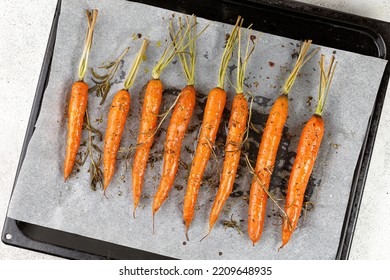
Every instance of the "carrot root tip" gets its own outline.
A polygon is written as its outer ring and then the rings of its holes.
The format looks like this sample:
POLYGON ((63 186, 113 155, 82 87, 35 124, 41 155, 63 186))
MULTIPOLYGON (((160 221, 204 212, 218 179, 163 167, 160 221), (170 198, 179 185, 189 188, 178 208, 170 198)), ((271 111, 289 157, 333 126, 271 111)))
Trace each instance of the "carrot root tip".
POLYGON ((155 232, 155 225, 154 227, 155 219, 155 212, 153 212, 152 217, 152 234, 156 233, 155 232))
POLYGON ((278 252, 287 244, 285 243, 284 243, 278 248, 278 252))
POLYGON ((210 235, 212 228, 209 228, 208 233, 199 241, 201 242, 207 237, 210 235))

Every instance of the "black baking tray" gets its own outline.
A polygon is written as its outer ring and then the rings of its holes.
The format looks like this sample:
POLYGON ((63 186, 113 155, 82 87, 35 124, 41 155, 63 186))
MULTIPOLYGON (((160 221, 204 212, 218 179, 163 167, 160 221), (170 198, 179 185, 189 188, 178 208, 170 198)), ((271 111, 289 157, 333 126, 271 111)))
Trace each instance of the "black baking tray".
MULTIPOLYGON (((195 14, 200 17, 212 20, 233 24, 238 15, 242 15, 247 22, 252 22, 257 30, 298 40, 311 39, 317 44, 389 60, 390 38, 390 23, 385 22, 289 0, 282 1, 262 0, 199 0, 195 1, 183 0, 136 0, 139 2, 188 14, 195 14)), ((2 234, 2 241, 6 244, 70 259, 169 259, 168 257, 106 242, 35 225, 19 221, 6 217, 2 234)), ((346 211, 336 259, 348 259, 372 152, 374 144, 390 74, 390 67, 388 63, 383 75, 356 168, 346 211)), ((17 170, 14 183, 15 186, 40 110, 41 103, 50 74, 50 69, 56 38, 56 33, 61 7, 61 0, 58 1, 39 79, 17 170)))

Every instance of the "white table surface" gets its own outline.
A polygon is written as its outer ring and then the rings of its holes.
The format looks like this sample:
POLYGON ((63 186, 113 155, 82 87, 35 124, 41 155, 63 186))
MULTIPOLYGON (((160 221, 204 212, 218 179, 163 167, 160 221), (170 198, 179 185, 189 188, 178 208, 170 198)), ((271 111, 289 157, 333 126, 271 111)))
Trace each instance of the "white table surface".
MULTIPOLYGON (((2 0, 0 4, 0 137, 0 226, 2 227, 5 217, 23 141, 44 55, 57 0, 20 0, 6 1, 2 0)), ((384 105, 369 172, 357 225, 351 250, 350 259, 390 259, 390 215, 390 184, 386 183, 390 181, 390 134, 386 128, 390 123, 390 100, 388 96, 384 105)), ((300 1, 390 22, 390 0, 302 0, 300 1)), ((55 257, 5 245, 0 242, 0 259, 59 259, 55 257)))

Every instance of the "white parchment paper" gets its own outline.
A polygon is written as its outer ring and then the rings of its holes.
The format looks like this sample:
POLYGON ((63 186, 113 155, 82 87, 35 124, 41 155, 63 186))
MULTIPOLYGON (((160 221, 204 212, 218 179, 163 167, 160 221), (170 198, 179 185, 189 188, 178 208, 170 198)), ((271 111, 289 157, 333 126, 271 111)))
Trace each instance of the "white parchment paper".
MULTIPOLYGON (((313 113, 316 105, 319 76, 318 60, 321 52, 329 59, 334 51, 339 62, 324 115, 326 131, 310 184, 310 192, 307 199, 313 203, 315 210, 306 212, 288 245, 278 252, 281 241, 281 228, 276 207, 269 201, 265 228, 260 242, 253 247, 247 235, 246 226, 249 189, 252 177, 243 163, 240 168, 234 191, 210 236, 200 242, 208 229, 208 218, 216 190, 210 182, 218 180, 214 160, 210 161, 198 199, 198 205, 189 234, 190 240, 186 242, 182 220, 182 202, 186 187, 186 180, 195 147, 206 94, 216 85, 219 65, 226 37, 232 26, 199 18, 199 30, 210 22, 209 27, 199 39, 196 84, 199 93, 197 106, 182 148, 182 164, 169 197, 155 217, 155 233, 152 233, 151 204, 160 178, 162 162, 161 158, 165 133, 163 129, 155 139, 147 172, 141 202, 135 220, 132 215, 131 171, 125 172, 125 162, 117 162, 116 174, 107 192, 107 199, 100 190, 92 191, 89 184, 88 162, 66 182, 63 182, 63 165, 66 137, 66 121, 65 112, 67 96, 72 84, 77 78, 77 69, 83 46, 86 28, 85 9, 98 8, 99 12, 89 64, 94 67, 117 58, 127 45, 131 47, 113 81, 112 88, 104 105, 99 107, 100 99, 90 94, 89 103, 93 123, 101 132, 105 130, 109 105, 115 92, 122 88, 124 79, 143 38, 148 37, 150 42, 146 61, 142 63, 138 77, 131 90, 132 102, 122 142, 123 148, 135 143, 139 125, 140 107, 144 87, 151 76, 151 70, 161 55, 165 40, 168 36, 168 21, 174 12, 123 0, 65 0, 62 4, 49 82, 43 100, 40 115, 12 196, 8 215, 14 219, 181 259, 335 259, 354 171, 381 78, 387 61, 325 47, 303 68, 290 94, 289 115, 272 182, 275 195, 285 190, 302 126, 313 113), (242 235, 234 228, 225 228, 223 222, 232 218, 241 229, 242 235), (132 35, 139 33, 142 38, 135 40, 132 35), (102 116, 103 122, 94 122, 102 116)), ((271 107, 295 62, 300 42, 256 31, 254 33, 259 39, 247 70, 246 86, 256 97, 253 109, 253 124, 261 130, 271 107)), ((161 76, 166 89, 161 113, 167 109, 186 82, 179 61, 175 59, 161 76)), ((217 141, 221 155, 234 89, 226 82, 228 97, 226 112, 217 141)), ((261 135, 251 131, 251 158, 255 159, 261 135)), ((228 73, 228 79, 235 83, 235 68, 232 60, 228 73)), ((86 81, 92 85, 89 72, 86 81)), ((261 31, 261 26, 253 26, 255 30, 261 31)))

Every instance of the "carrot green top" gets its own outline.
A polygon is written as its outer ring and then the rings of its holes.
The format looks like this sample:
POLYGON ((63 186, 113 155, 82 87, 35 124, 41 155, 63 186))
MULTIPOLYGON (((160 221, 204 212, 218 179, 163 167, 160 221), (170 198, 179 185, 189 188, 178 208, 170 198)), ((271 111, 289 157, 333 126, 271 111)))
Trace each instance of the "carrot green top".
POLYGON ((196 29, 197 23, 195 14, 190 18, 186 15, 186 26, 184 26, 181 17, 178 18, 179 28, 176 39, 174 41, 175 35, 173 25, 171 20, 170 25, 170 34, 171 38, 181 62, 183 69, 185 75, 187 80, 187 85, 193 86, 195 83, 195 75, 196 53, 195 49, 196 45, 196 39, 207 29, 209 25, 206 26, 200 33, 196 34, 196 29), (189 56, 189 61, 188 63, 187 56, 189 56))
POLYGON ((255 46, 254 41, 251 48, 249 48, 250 43, 251 39, 251 30, 249 26, 248 28, 248 37, 246 46, 245 50, 245 54, 243 60, 241 57, 241 27, 238 31, 238 49, 237 53, 238 57, 237 66, 237 80, 236 93, 243 93, 244 88, 244 84, 245 74, 247 63, 250 57, 254 50, 255 46))
POLYGON ((148 40, 146 39, 144 39, 141 47, 130 70, 128 75, 124 83, 124 89, 127 90, 131 87, 134 82, 140 65, 145 52, 148 46, 148 40))
POLYGON ((325 65, 325 56, 321 54, 320 67, 320 79, 318 97, 318 104, 315 111, 315 115, 321 116, 324 110, 325 105, 328 95, 330 87, 333 77, 337 64, 337 62, 335 62, 335 58, 336 57, 332 56, 328 70, 326 72, 325 65))
POLYGON ((88 21, 88 27, 87 32, 86 39, 83 52, 81 58, 79 66, 79 70, 78 72, 80 81, 83 81, 87 70, 88 61, 90 50, 92 45, 93 33, 98 13, 98 10, 95 9, 92 11, 87 10, 86 13, 88 21))
POLYGON ((304 65, 306 62, 310 60, 319 49, 320 48, 318 48, 311 53, 306 59, 306 56, 307 52, 310 47, 312 41, 311 40, 307 40, 302 43, 297 61, 290 75, 286 81, 283 87, 282 94, 286 94, 287 95, 291 89, 300 70, 304 65))
POLYGON ((240 27, 242 26, 243 20, 239 15, 238 18, 234 27, 233 28, 225 47, 224 50, 219 70, 218 82, 217 87, 221 88, 222 90, 224 87, 224 80, 227 68, 229 61, 231 58, 232 52, 234 48, 235 44, 237 40, 237 34, 240 27))

